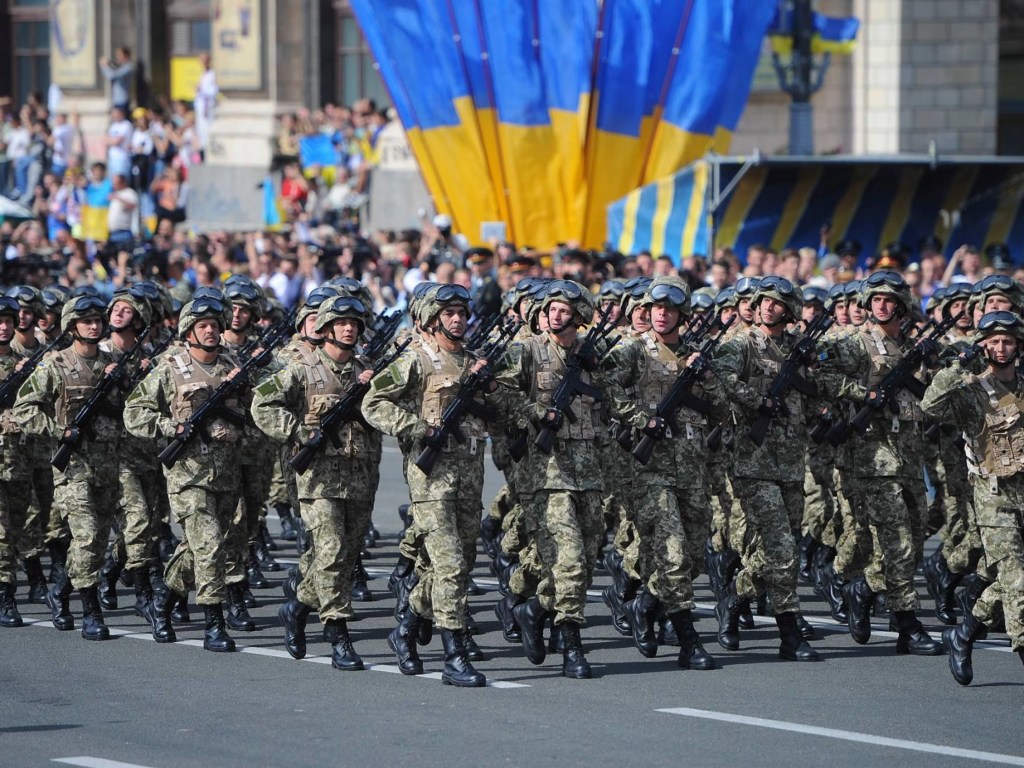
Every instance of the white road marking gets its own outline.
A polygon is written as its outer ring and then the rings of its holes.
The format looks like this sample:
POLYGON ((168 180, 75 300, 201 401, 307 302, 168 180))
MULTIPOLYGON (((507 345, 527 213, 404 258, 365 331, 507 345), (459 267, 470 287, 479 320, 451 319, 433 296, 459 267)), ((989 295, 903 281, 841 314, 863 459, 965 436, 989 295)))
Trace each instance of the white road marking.
POLYGON ((142 765, 87 756, 77 756, 71 757, 51 759, 51 762, 61 763, 70 765, 79 766, 83 768, 148 768, 142 765))
POLYGON ((819 727, 797 723, 759 718, 690 708, 666 708, 655 711, 671 714, 805 734, 860 743, 906 750, 1024 767, 1024 757, 998 753, 972 750, 893 738, 858 732, 819 727))
MULTIPOLYGON (((295 661, 285 650, 255 646, 246 646, 239 642, 237 634, 235 638, 237 652, 253 655, 279 658, 295 661)), ((150 632, 137 632, 108 625, 111 635, 125 638, 155 642, 150 632)), ((508 681, 487 679, 486 687, 505 689, 527 688, 531 685, 508 681)), ((394 665, 373 664, 366 667, 368 671, 400 674, 399 668, 394 665)), ((308 655, 300 661, 331 665, 331 656, 308 655)), ((203 641, 196 639, 180 639, 171 645, 203 648, 203 641)), ((24 618, 25 624, 45 628, 54 628, 50 620, 24 618)), ((415 677, 421 679, 441 680, 441 673, 426 673, 415 677)), ((83 757, 84 758, 67 758, 67 760, 76 759, 100 759, 83 757)), ((112 768, 123 764, 109 763, 112 768)), ((103 768, 103 765, 97 764, 97 768, 103 768)))

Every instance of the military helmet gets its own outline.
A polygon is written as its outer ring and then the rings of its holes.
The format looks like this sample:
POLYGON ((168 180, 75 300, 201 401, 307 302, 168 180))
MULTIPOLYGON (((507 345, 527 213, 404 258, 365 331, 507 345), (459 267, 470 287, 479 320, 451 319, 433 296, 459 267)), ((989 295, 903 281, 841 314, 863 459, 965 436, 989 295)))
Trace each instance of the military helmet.
POLYGON ((621 303, 622 298, 625 293, 625 285, 621 280, 615 279, 611 279, 603 282, 599 288, 597 298, 600 303, 611 301, 617 303, 621 303))
POLYGON ((551 304, 558 302, 568 304, 573 310, 574 315, 579 325, 587 325, 593 319, 594 309, 594 300, 589 291, 583 285, 571 280, 554 280, 546 286, 541 303, 541 311, 546 313, 551 304))
POLYGON ((99 317, 105 320, 106 316, 107 303, 101 298, 93 296, 79 296, 66 302, 62 308, 60 325, 62 333, 67 333, 76 321, 92 317, 99 317))
POLYGON ((628 318, 637 307, 642 299, 653 279, 645 276, 639 276, 627 280, 624 286, 624 292, 622 300, 623 315, 628 318))
POLYGON ((663 304, 677 310, 683 315, 689 314, 691 307, 691 295, 689 287, 684 281, 677 277, 669 276, 655 278, 648 286, 639 302, 643 306, 649 306, 655 304, 663 304))
POLYGON ((984 314, 980 320, 974 338, 975 343, 998 334, 1009 334, 1014 336, 1019 340, 1024 341, 1024 320, 1016 313, 1006 310, 1000 310, 984 314))
POLYGON ((210 297, 194 298, 183 306, 179 316, 178 330, 180 338, 185 338, 197 322, 202 319, 209 318, 216 319, 219 323, 222 331, 226 326, 225 317, 228 310, 228 304, 212 296, 210 297))
POLYGON ((720 311, 727 308, 734 308, 738 301, 734 286, 728 286, 719 291, 715 299, 716 308, 720 311))
POLYGON ((134 310, 136 318, 142 322, 144 326, 150 326, 152 322, 152 307, 139 283, 129 286, 123 287, 114 292, 110 301, 107 306, 106 318, 109 322, 115 303, 120 302, 127 304, 134 310))
POLYGON ((337 289, 340 295, 347 295, 359 299, 367 309, 368 316, 363 324, 368 324, 373 318, 372 312, 373 302, 373 298, 367 286, 359 280, 351 277, 339 275, 331 279, 327 284, 337 289))
POLYGON ((45 307, 41 293, 37 288, 26 285, 19 285, 9 289, 6 295, 16 300, 21 308, 31 311, 36 319, 40 318, 45 312, 45 307))
POLYGON ((348 318, 356 320, 359 324, 359 334, 365 327, 365 321, 367 310, 364 304, 357 298, 353 296, 339 295, 333 298, 324 300, 320 305, 316 315, 315 331, 320 332, 328 325, 337 320, 348 318))
POLYGON ((225 282, 224 294, 231 305, 241 306, 249 310, 254 321, 262 316, 264 295, 260 286, 249 278, 235 275, 225 282))
POLYGON ((328 299, 336 297, 340 295, 335 287, 325 284, 314 289, 309 293, 296 313, 295 328, 297 332, 302 333, 305 323, 306 318, 316 314, 321 305, 328 299))
POLYGON ((828 307, 829 301, 829 293, 822 287, 810 285, 806 285, 801 288, 801 300, 803 305, 816 303, 821 304, 823 308, 828 307))
POLYGON ((468 314, 470 310, 471 299, 468 290, 457 284, 441 284, 433 287, 423 298, 420 313, 421 325, 425 327, 441 314, 444 309, 450 306, 459 305, 463 306, 468 314))
POLYGON ((165 284, 154 282, 158 292, 158 299, 151 302, 153 310, 154 320, 163 320, 172 316, 174 312, 173 301, 172 297, 168 288, 165 284))
POLYGON ((0 297, 0 315, 5 315, 13 317, 16 323, 20 310, 20 306, 15 298, 4 295, 0 297))
POLYGON ((751 299, 757 291, 761 281, 761 277, 755 277, 745 276, 739 278, 735 286, 735 293, 738 299, 751 299))
POLYGON ((865 309, 870 310, 871 298, 876 295, 888 295, 894 297, 900 306, 900 314, 905 315, 909 313, 913 303, 908 286, 900 273, 892 270, 881 270, 872 273, 861 281, 861 304, 865 309))
POLYGON ((936 300, 935 305, 939 307, 944 318, 950 316, 951 312, 951 305, 958 300, 964 300, 969 304, 973 294, 972 286, 970 284, 961 282, 962 283, 954 283, 941 289, 940 297, 936 300))
POLYGON ((190 301, 196 301, 202 299, 213 299, 219 302, 224 308, 223 327, 226 328, 230 327, 232 317, 231 304, 228 300, 223 291, 216 287, 210 286, 201 286, 195 290, 190 301))
POLYGON ((761 278, 751 299, 751 307, 757 307, 763 299, 768 298, 781 302, 791 314, 793 319, 799 319, 801 315, 802 299, 800 291, 788 279, 778 276, 772 275, 761 278))
POLYGON ((538 286, 546 283, 546 279, 541 277, 529 276, 520 279, 512 290, 514 295, 512 301, 512 308, 519 311, 519 305, 521 301, 529 297, 538 286))
POLYGON ((941 305, 945 295, 946 289, 943 285, 934 290, 927 300, 925 306, 925 311, 930 314, 941 305))
POLYGON ((59 316, 63 307, 67 300, 71 298, 71 290, 61 285, 51 285, 44 289, 41 293, 45 311, 59 316))
POLYGON ((98 289, 94 285, 86 284, 77 286, 72 291, 72 296, 74 297, 89 296, 98 298, 102 298, 102 297, 98 289))
POLYGON ((1018 314, 1024 314, 1024 291, 1017 281, 1008 276, 1000 274, 994 274, 986 277, 974 284, 972 288, 972 301, 985 302, 990 296, 1001 295, 1011 302, 1018 314))

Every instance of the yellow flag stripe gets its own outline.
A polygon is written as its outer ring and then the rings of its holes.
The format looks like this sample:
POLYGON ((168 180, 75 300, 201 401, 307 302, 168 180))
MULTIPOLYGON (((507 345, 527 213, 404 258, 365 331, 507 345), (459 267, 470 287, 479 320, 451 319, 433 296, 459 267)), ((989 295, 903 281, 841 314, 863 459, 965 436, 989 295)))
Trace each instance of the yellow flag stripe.
POLYGON ((786 247, 807 207, 809 200, 823 173, 823 169, 819 167, 801 171, 797 182, 785 204, 782 216, 776 229, 771 242, 772 248, 777 251, 786 247))
POLYGON ((751 169, 737 185, 730 197, 725 213, 721 220, 721 225, 715 235, 715 241, 717 246, 734 247, 741 228, 755 201, 763 189, 769 170, 764 166, 751 169))

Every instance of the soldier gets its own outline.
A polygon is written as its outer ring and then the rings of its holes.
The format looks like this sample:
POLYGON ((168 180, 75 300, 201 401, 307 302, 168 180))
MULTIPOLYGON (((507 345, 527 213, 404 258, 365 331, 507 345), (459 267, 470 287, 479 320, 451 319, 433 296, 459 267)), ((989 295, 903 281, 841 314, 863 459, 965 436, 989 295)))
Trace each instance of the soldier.
POLYGON ((1012 648, 1024 662, 1024 514, 1024 437, 1021 418, 1024 405, 1024 378, 1017 368, 1024 336, 1024 321, 1011 311, 999 310, 982 315, 975 340, 983 349, 985 369, 976 375, 955 364, 938 372, 920 405, 928 416, 964 431, 972 460, 970 480, 974 489, 975 511, 989 571, 982 590, 972 590, 968 597, 962 624, 943 631, 943 639, 949 651, 949 664, 954 679, 962 685, 969 685, 973 678, 972 651, 975 640, 983 637, 994 620, 993 608, 1001 602, 1012 648))
MULTIPOLYGON (((33 591, 38 591, 41 584, 44 598, 46 592, 45 579, 38 555, 21 552, 24 536, 41 541, 41 531, 30 531, 26 527, 30 495, 30 476, 27 456, 23 448, 23 435, 10 410, 5 408, 0 415, 0 627, 21 627, 23 623, 15 601, 17 574, 17 555, 22 554, 30 585, 29 602, 37 601, 33 591)), ((0 296, 0 369, 9 376, 22 358, 11 351, 11 343, 17 326, 20 308, 16 299, 8 296, 0 296)))
MULTIPOLYGON (((674 277, 656 277, 641 302, 649 308, 652 329, 612 351, 616 383, 612 385, 618 419, 636 432, 657 439, 652 458, 646 465, 636 465, 631 491, 630 513, 639 545, 639 589, 628 605, 634 641, 643 656, 654 657, 659 645, 654 630, 655 610, 660 603, 673 626, 681 647, 677 664, 684 669, 711 670, 716 664, 705 650, 693 625, 693 580, 698 575, 709 527, 705 435, 709 415, 684 406, 679 409, 672 428, 654 412, 664 395, 669 391, 685 366, 696 364, 700 353, 680 343, 680 327, 690 312, 690 292, 684 281, 674 277)), ((709 368, 691 394, 707 399, 717 420, 728 411, 724 390, 709 368)))
MULTIPOLYGON (((923 539, 927 508, 922 469, 922 414, 916 400, 903 388, 895 396, 895 412, 879 406, 866 434, 851 436, 850 467, 862 489, 854 503, 862 510, 853 523, 866 526, 870 543, 857 558, 836 560, 838 575, 848 580, 843 589, 851 635, 857 643, 865 644, 871 635, 870 610, 876 593, 884 591, 888 608, 899 633, 896 652, 918 655, 940 655, 943 647, 925 632, 915 613, 919 604, 912 580, 923 539)), ((862 281, 862 304, 868 307, 870 322, 857 332, 830 340, 823 349, 823 381, 832 382, 832 395, 845 397, 853 402, 883 405, 877 398, 875 387, 913 345, 901 331, 901 322, 911 309, 912 298, 901 274, 880 270, 862 281)))
MULTIPOLYGON (((372 489, 369 482, 370 465, 375 459, 367 429, 357 420, 346 423, 335 435, 327 437, 325 450, 318 454, 306 472, 296 477, 304 520, 312 538, 312 563, 295 596, 282 606, 278 614, 284 627, 286 649, 293 658, 302 659, 306 651, 305 625, 310 610, 317 610, 326 632, 333 636, 332 666, 343 671, 363 670, 364 664, 352 645, 346 622, 352 617, 351 575, 372 510, 372 489)), ((320 419, 344 397, 345 390, 357 382, 365 385, 373 374, 367 360, 354 354, 355 346, 364 328, 367 310, 357 298, 342 296, 323 300, 316 316, 315 332, 321 335, 324 341, 310 356, 296 359, 254 389, 252 417, 262 431, 276 441, 299 447, 319 428, 320 419)))
POLYGON ((737 282, 734 289, 736 298, 736 307, 738 318, 734 333, 739 333, 753 326, 755 322, 755 314, 756 310, 753 303, 753 298, 757 291, 761 278, 757 277, 741 277, 737 282))
MULTIPOLYGON (((99 575, 114 516, 118 484, 118 444, 121 427, 116 415, 121 411, 121 396, 115 387, 108 391, 104 407, 97 411, 91 423, 91 433, 83 436, 65 471, 54 470, 56 505, 67 519, 72 537, 67 570, 46 595, 55 628, 64 631, 74 629, 74 619, 69 610, 68 599, 73 587, 78 589, 83 607, 82 637, 89 640, 109 639, 98 597, 99 575)), ((111 356, 98 348, 105 326, 106 301, 90 296, 81 296, 66 303, 62 311, 61 330, 72 335, 73 346, 49 356, 33 372, 21 389, 12 415, 26 433, 50 438, 51 444, 62 437, 71 437, 71 422, 104 376, 112 371, 116 364, 111 356)))
MULTIPOLYGON (((426 475, 410 460, 404 466, 412 503, 412 533, 425 554, 417 560, 418 581, 409 594, 409 604, 399 624, 388 636, 388 643, 397 656, 402 674, 419 675, 424 670, 416 649, 422 622, 431 621, 441 629, 445 658, 442 682, 463 687, 481 687, 487 679, 471 665, 466 648, 473 641, 466 627, 468 563, 467 546, 475 547, 479 534, 486 426, 477 416, 469 415, 459 424, 466 441, 447 440, 431 473, 426 475)), ((371 426, 410 445, 431 440, 441 423, 441 417, 448 403, 455 397, 465 376, 482 369, 485 363, 463 350, 462 342, 468 323, 470 299, 468 292, 458 285, 442 285, 422 300, 424 305, 420 315, 426 335, 415 351, 411 348, 376 378, 362 405, 363 416, 371 426)))
POLYGON ((800 336, 786 326, 797 321, 801 312, 801 293, 786 279, 772 276, 761 279, 747 309, 757 318, 748 330, 736 334, 719 348, 715 364, 731 401, 738 407, 739 421, 733 469, 733 485, 742 507, 746 528, 741 554, 742 566, 723 601, 718 602, 719 644, 728 650, 739 649, 739 620, 743 603, 765 593, 770 597, 782 642, 778 654, 785 660, 816 661, 820 658, 804 639, 813 636, 813 629, 801 620, 796 589, 798 564, 796 538, 804 514, 804 461, 806 448, 805 397, 793 387, 782 402, 772 402, 768 390, 800 336), (745 436, 748 427, 762 414, 774 415, 763 443, 759 446, 745 436))
MULTIPOLYGON (((230 419, 219 415, 204 426, 210 442, 198 437, 187 442, 177 462, 166 472, 170 505, 175 521, 183 528, 184 538, 165 568, 165 578, 170 592, 152 601, 150 613, 155 641, 167 643, 176 640, 170 621, 171 608, 186 595, 194 579, 197 603, 205 610, 204 649, 217 652, 233 652, 236 643, 226 632, 223 605, 228 598, 229 583, 234 589, 244 578, 244 569, 231 556, 228 531, 238 503, 240 478, 239 467, 240 415, 237 397, 232 395, 224 405, 233 414, 230 419)), ((150 373, 130 394, 124 412, 125 427, 133 435, 146 439, 171 438, 182 435, 188 420, 222 382, 235 377, 239 372, 234 360, 222 351, 220 340, 225 325, 226 305, 215 298, 199 298, 183 306, 178 326, 186 348, 163 356, 150 373)))
MULTIPOLYGON (((586 593, 604 535, 601 499, 604 486, 595 439, 601 426, 597 403, 588 395, 574 398, 568 417, 550 405, 571 356, 579 350, 578 328, 590 322, 595 311, 590 294, 576 282, 557 280, 546 286, 539 313, 546 319, 547 331, 511 346, 498 377, 508 396, 510 411, 537 425, 555 431, 556 443, 549 456, 534 447, 526 455, 524 473, 531 477, 537 489, 527 525, 536 526, 536 544, 540 565, 536 586, 519 593, 526 601, 515 606, 513 613, 520 626, 524 651, 532 664, 544 663, 545 653, 542 631, 546 618, 553 614, 555 627, 563 642, 562 675, 572 678, 590 678, 592 673, 581 644, 580 629, 585 622, 586 593)), ((598 367, 597 359, 585 360, 584 382, 589 383, 598 367)))

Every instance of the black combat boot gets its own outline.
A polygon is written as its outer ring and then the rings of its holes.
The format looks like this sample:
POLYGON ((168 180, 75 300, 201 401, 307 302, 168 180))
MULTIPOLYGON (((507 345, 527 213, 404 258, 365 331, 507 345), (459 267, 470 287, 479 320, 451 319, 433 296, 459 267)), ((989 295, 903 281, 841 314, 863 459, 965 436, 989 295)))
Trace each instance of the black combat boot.
POLYGON ((646 658, 652 658, 657 655, 658 645, 655 629, 655 621, 658 599, 645 589, 641 589, 636 596, 628 605, 634 642, 638 651, 646 658))
POLYGON ((15 628, 24 626, 24 622, 18 610, 15 599, 16 589, 16 585, 12 583, 4 583, 0 585, 0 627, 11 628, 15 628))
POLYGON ((485 552, 489 558, 493 559, 497 556, 498 548, 498 538, 501 531, 501 522, 489 515, 481 521, 480 534, 480 538, 485 552))
POLYGON ((263 570, 270 572, 277 572, 283 570, 283 566, 277 562, 272 553, 277 548, 264 520, 260 524, 260 532, 255 542, 256 552, 263 570))
POLYGON ((149 568, 146 566, 134 570, 134 588, 136 597, 136 601, 134 607, 135 613, 142 618, 149 618, 148 607, 154 596, 154 591, 150 581, 149 568))
POLYGON ((69 546, 69 542, 59 539, 57 539, 48 543, 47 547, 50 555, 50 571, 48 577, 48 581, 52 584, 57 582, 59 577, 60 572, 66 570, 66 565, 69 546))
POLYGON ((874 595, 863 574, 846 583, 843 587, 843 591, 848 618, 847 624, 852 638, 859 644, 865 644, 870 640, 871 634, 870 610, 873 603, 874 595))
POLYGON ((937 642, 926 632, 913 611, 897 611, 892 613, 899 632, 896 648, 898 654, 909 654, 923 656, 936 656, 945 653, 942 643, 937 642))
POLYGON ((739 602, 739 611, 738 626, 743 629, 752 629, 756 628, 756 624, 753 613, 750 599, 745 599, 741 598, 739 602))
POLYGON ((150 564, 148 568, 149 574, 149 582, 155 594, 166 593, 168 588, 163 578, 164 569, 162 564, 159 560, 159 558, 155 558, 150 564))
POLYGON ((226 633, 225 620, 222 604, 213 605, 202 605, 205 619, 204 630, 204 649, 215 652, 233 652, 236 648, 234 640, 226 633))
POLYGON ((509 591, 509 581, 518 563, 511 558, 505 553, 500 550, 497 556, 492 563, 490 567, 492 572, 498 580, 498 586, 499 592, 503 595, 507 595, 509 591))
POLYGON ((300 557, 308 551, 312 545, 312 541, 304 522, 302 519, 297 517, 295 520, 296 538, 295 542, 297 554, 300 557))
POLYGON ((848 623, 849 615, 846 607, 844 593, 845 579, 834 570, 834 561, 830 560, 823 565, 822 572, 822 581, 823 595, 829 607, 831 617, 837 622, 844 625, 848 623))
POLYGON ((957 621, 954 605, 955 595, 955 590, 963 578, 963 574, 955 574, 950 571, 941 546, 929 557, 924 560, 923 569, 929 593, 935 602, 935 616, 945 625, 955 625, 957 621))
POLYGON ((664 646, 680 647, 681 644, 674 625, 665 612, 663 606, 659 606, 657 614, 657 623, 658 627, 656 636, 659 646, 666 645, 664 646))
POLYGON ((398 506, 398 514, 403 526, 402 535, 411 523, 412 517, 410 512, 411 506, 410 504, 403 504, 398 506))
POLYGON ((707 573, 710 587, 717 600, 724 596, 724 585, 720 582, 718 570, 716 566, 717 562, 717 553, 714 548, 713 539, 709 534, 705 543, 704 556, 705 572, 707 573))
POLYGON ((278 615, 285 632, 285 646, 290 656, 295 659, 303 659, 306 654, 306 637, 305 632, 307 620, 311 608, 297 600, 292 600, 279 607, 278 615))
POLYGON ((75 622, 69 608, 69 599, 72 589, 72 585, 65 569, 61 569, 58 573, 58 580, 46 594, 46 603, 51 611, 51 618, 55 628, 61 631, 69 631, 75 629, 75 622))
POLYGON ((559 625, 559 629, 562 636, 563 649, 563 656, 562 675, 567 678, 578 679, 588 679, 592 677, 591 667, 584 654, 580 634, 580 625, 568 620, 559 625))
POLYGON ((677 663, 681 669, 712 670, 716 667, 713 657, 707 653, 702 644, 700 638, 693 625, 692 614, 691 610, 681 610, 670 615, 669 617, 680 643, 680 651, 677 663))
POLYGON ((246 607, 251 609, 258 607, 257 602, 252 592, 248 578, 244 578, 239 584, 241 591, 243 601, 246 607))
POLYGON ((612 575, 613 579, 612 584, 603 591, 602 598, 611 611, 613 629, 623 636, 630 636, 633 632, 630 620, 629 602, 633 600, 640 585, 639 581, 631 578, 623 566, 623 558, 615 550, 611 550, 604 558, 606 567, 612 575))
POLYGON ((361 555, 356 561, 351 574, 351 599, 360 602, 371 602, 374 598, 372 593, 368 586, 368 582, 369 576, 363 565, 361 555))
POLYGON ((296 599, 299 580, 300 576, 298 566, 294 565, 288 569, 287 576, 282 585, 282 591, 286 600, 296 599))
POLYGON ((444 652, 444 668, 442 674, 442 684, 460 687, 482 687, 487 683, 484 675, 475 670, 467 656, 465 645, 467 635, 464 630, 450 630, 442 628, 441 635, 444 652))
POLYGON ((49 588, 44 570, 39 557, 35 556, 36 557, 26 558, 23 562, 24 569, 27 577, 29 587, 28 596, 28 602, 40 605, 45 605, 45 597, 49 588))
POLYGON ((432 639, 434 625, 433 620, 420 615, 416 637, 416 644, 420 647, 425 647, 429 645, 432 639))
POLYGON ((416 649, 416 639, 420 618, 411 608, 407 608, 398 626, 389 633, 387 640, 389 646, 396 655, 400 672, 404 675, 418 675, 423 673, 423 666, 416 649))
POLYGON ((475 640, 472 633, 464 629, 461 633, 466 654, 466 658, 473 662, 486 661, 487 657, 475 640))
POLYGON ((724 649, 732 651, 738 650, 740 646, 739 639, 739 621, 741 610, 741 604, 745 602, 749 607, 749 599, 737 597, 735 590, 735 585, 730 585, 726 597, 717 603, 715 610, 719 623, 717 638, 719 643, 724 649))
POLYGON ((279 517, 281 528, 281 538, 286 541, 295 541, 297 537, 294 518, 290 505, 280 503, 273 506, 279 517))
POLYGON ((360 671, 365 669, 363 661, 354 648, 347 627, 347 622, 343 619, 329 619, 325 624, 325 629, 327 624, 333 625, 331 633, 335 639, 332 645, 332 666, 336 669, 343 671, 360 671))
POLYGON ((513 610, 513 615, 520 627, 524 652, 528 660, 533 664, 538 665, 543 663, 546 657, 546 650, 543 635, 543 630, 547 612, 543 609, 537 596, 533 596, 526 601, 515 606, 513 610))
POLYGON ((409 575, 399 580, 396 584, 396 602, 394 611, 394 615, 397 621, 401 621, 409 606, 409 600, 411 592, 418 583, 418 576, 414 570, 409 575))
POLYGON ((229 584, 226 589, 228 600, 226 601, 228 610, 225 618, 227 626, 236 631, 251 632, 256 630, 256 626, 247 610, 239 584, 229 584))
POLYGON ((950 670, 954 678, 960 685, 965 686, 969 685, 973 678, 972 654, 974 642, 985 632, 985 626, 968 611, 964 615, 962 623, 957 627, 944 629, 942 635, 944 644, 949 654, 949 662, 950 670))
POLYGON ((496 602, 494 611, 501 624, 503 638, 510 643, 520 643, 522 638, 520 628, 513 614, 513 608, 517 605, 521 598, 513 593, 509 593, 507 597, 502 597, 496 602))
POLYGON ((176 642, 176 636, 171 621, 171 611, 175 603, 181 598, 170 590, 163 592, 155 592, 152 600, 147 607, 147 616, 152 627, 153 637, 157 643, 171 643, 176 642))
POLYGON ((121 574, 124 566, 124 562, 118 562, 114 557, 113 551, 108 554, 103 567, 100 572, 98 589, 99 601, 102 607, 112 611, 118 608, 118 599, 116 589, 118 578, 121 574))
POLYGON ((811 661, 820 661, 820 656, 806 641, 801 635, 796 613, 782 613, 775 616, 781 640, 779 655, 785 660, 806 662, 811 661))
POLYGON ((257 552, 257 548, 255 544, 249 544, 250 558, 245 562, 246 578, 251 589, 269 589, 271 585, 262 572, 257 552))
POLYGON ((479 634, 479 628, 472 615, 469 604, 467 603, 464 613, 464 626, 467 632, 471 634, 479 634))
POLYGON ((88 640, 107 640, 110 636, 110 631, 105 625, 98 593, 98 587, 96 585, 79 590, 83 608, 83 618, 81 636, 88 640))
POLYGON ((814 557, 820 544, 809 534, 805 534, 799 542, 800 564, 799 577, 802 582, 808 584, 814 584, 814 557))
POLYGON ((388 579, 388 591, 393 595, 397 597, 398 593, 398 585, 400 581, 408 576, 412 573, 414 565, 414 561, 399 553, 398 561, 388 579))
POLYGON ((797 626, 802 639, 807 640, 817 640, 818 638, 816 631, 812 625, 805 619, 801 613, 798 612, 794 614, 797 626))
POLYGON ((173 592, 169 592, 171 598, 171 610, 170 617, 176 623, 191 623, 191 619, 188 608, 188 594, 180 595, 173 592))
POLYGON ((564 639, 561 633, 557 628, 555 624, 555 616, 553 613, 549 615, 549 621, 550 629, 547 650, 548 654, 559 654, 564 652, 564 639))

